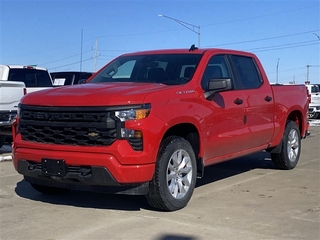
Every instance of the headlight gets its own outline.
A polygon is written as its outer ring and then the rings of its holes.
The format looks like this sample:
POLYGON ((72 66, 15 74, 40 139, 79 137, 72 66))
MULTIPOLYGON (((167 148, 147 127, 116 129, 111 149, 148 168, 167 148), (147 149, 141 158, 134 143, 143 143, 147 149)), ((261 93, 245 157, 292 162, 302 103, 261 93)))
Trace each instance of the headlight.
POLYGON ((115 112, 115 116, 121 120, 121 122, 124 122, 130 120, 137 120, 146 118, 149 114, 150 110, 150 105, 148 104, 149 105, 144 105, 140 108, 133 108, 124 110, 116 111, 115 112))
POLYGON ((119 110, 114 112, 114 116, 120 120, 121 122, 121 126, 119 130, 119 137, 129 139, 129 143, 133 145, 135 150, 142 150, 142 144, 143 134, 141 130, 137 130, 131 129, 126 128, 124 122, 131 120, 137 120, 146 118, 149 114, 150 113, 151 105, 149 104, 146 104, 142 105, 138 105, 127 107, 123 108, 125 109, 119 110))

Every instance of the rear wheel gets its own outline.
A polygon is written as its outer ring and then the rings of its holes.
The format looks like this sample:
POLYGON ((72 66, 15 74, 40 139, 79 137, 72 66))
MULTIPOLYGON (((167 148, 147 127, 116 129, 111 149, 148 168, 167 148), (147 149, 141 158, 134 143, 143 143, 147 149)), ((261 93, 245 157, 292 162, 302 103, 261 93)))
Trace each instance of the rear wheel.
POLYGON ((289 170, 294 168, 297 164, 300 156, 301 146, 301 139, 300 132, 297 125, 292 121, 288 121, 285 130, 281 143, 281 152, 279 153, 273 153, 271 154, 271 158, 276 167, 280 169, 289 170))
POLYGON ((194 152, 190 143, 183 138, 179 137, 169 137, 162 143, 158 156, 154 177, 149 186, 149 191, 147 195, 147 199, 150 205, 156 208, 168 211, 174 211, 185 207, 189 201, 193 193, 195 187, 197 170, 196 167, 196 160, 194 152))
POLYGON ((69 191, 69 189, 62 188, 56 187, 52 187, 40 185, 31 183, 31 186, 36 190, 39 192, 44 193, 42 194, 54 195, 63 194, 69 191))

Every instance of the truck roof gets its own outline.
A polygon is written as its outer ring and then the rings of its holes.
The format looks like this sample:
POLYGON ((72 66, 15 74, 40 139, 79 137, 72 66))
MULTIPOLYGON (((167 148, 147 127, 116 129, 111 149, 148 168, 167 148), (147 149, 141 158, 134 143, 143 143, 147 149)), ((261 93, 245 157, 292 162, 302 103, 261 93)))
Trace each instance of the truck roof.
POLYGON ((0 67, 7 67, 11 69, 23 69, 27 68, 31 69, 44 70, 48 70, 45 68, 32 65, 0 65, 0 67))
POLYGON ((255 54, 248 52, 238 50, 234 50, 218 48, 199 48, 201 49, 196 48, 192 50, 190 47, 190 49, 184 48, 186 49, 169 49, 153 50, 141 51, 123 54, 122 56, 127 56, 141 54, 166 54, 202 54, 209 51, 212 52, 218 52, 216 53, 222 52, 228 54, 238 54, 250 56, 255 56, 255 54))

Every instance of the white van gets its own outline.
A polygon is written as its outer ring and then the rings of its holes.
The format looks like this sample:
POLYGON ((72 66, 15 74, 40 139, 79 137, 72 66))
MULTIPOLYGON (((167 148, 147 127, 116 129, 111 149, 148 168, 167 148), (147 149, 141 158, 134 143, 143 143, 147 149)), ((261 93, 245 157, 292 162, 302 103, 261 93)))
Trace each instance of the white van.
POLYGON ((306 86, 308 90, 311 95, 311 101, 309 105, 309 118, 318 118, 320 115, 320 92, 319 85, 315 84, 306 84, 306 86))

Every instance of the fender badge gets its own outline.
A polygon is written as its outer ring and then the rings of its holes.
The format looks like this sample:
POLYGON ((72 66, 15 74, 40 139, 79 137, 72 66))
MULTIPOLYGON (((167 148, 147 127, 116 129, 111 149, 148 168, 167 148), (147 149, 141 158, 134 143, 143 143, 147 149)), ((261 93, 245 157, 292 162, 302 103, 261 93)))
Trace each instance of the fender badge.
POLYGON ((184 91, 178 91, 175 93, 180 95, 181 94, 188 94, 193 93, 196 91, 194 90, 188 90, 184 91))

